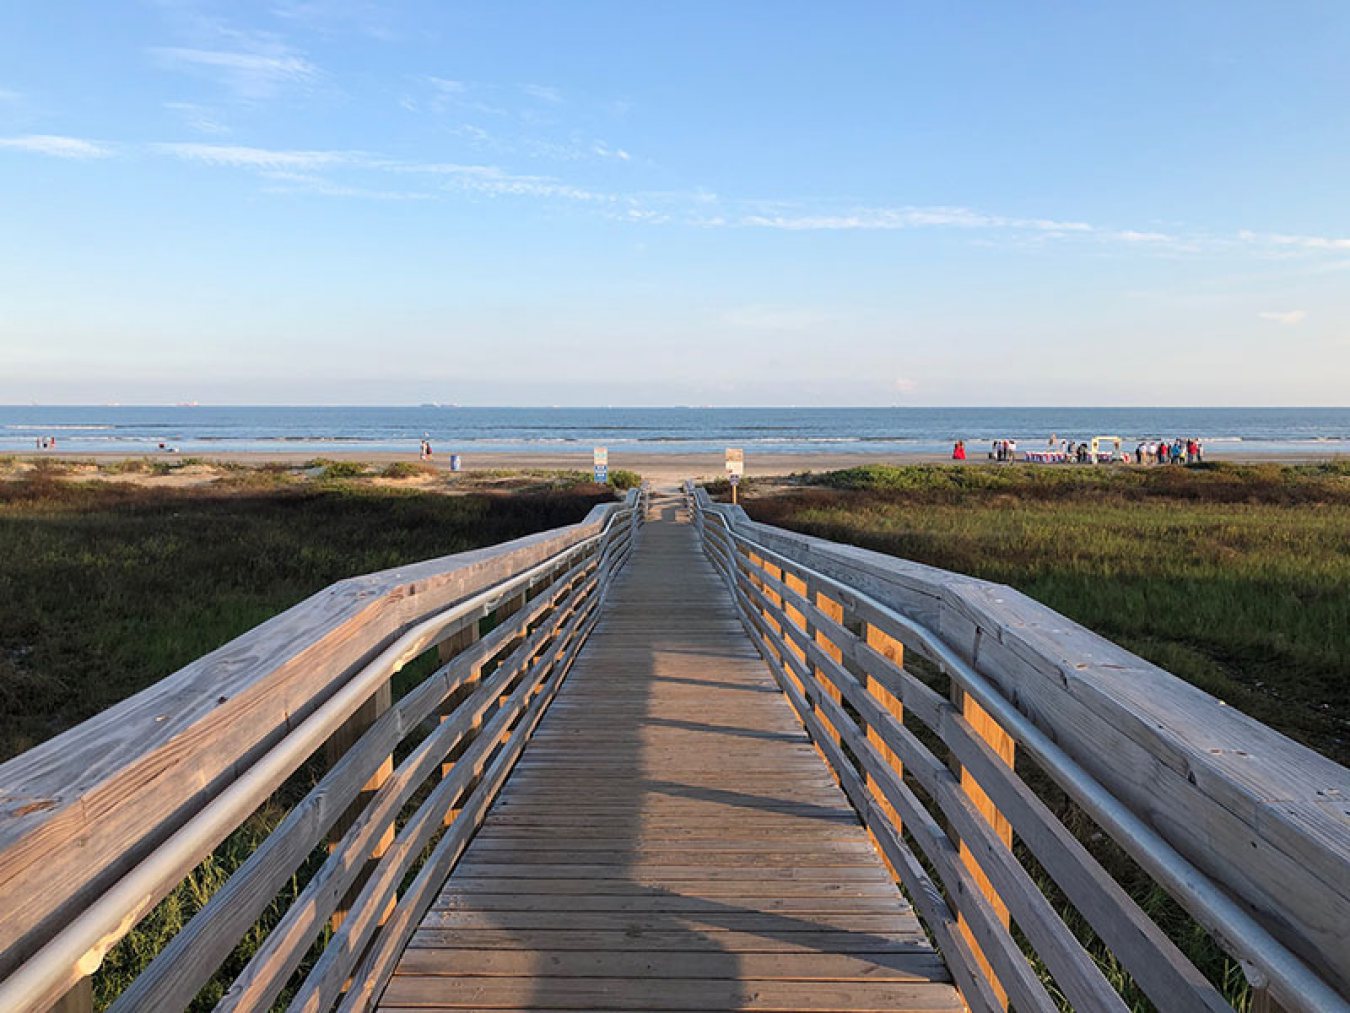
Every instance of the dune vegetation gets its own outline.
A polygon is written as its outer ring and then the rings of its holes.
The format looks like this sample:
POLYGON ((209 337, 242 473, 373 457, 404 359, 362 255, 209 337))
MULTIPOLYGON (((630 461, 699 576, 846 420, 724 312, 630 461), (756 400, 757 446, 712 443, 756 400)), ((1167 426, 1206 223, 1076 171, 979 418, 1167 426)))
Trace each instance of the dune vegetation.
POLYGON ((1350 464, 1112 468, 1021 466, 867 467, 811 476, 745 497, 746 510, 758 520, 1011 585, 1343 764, 1350 763, 1350 519, 1350 464))

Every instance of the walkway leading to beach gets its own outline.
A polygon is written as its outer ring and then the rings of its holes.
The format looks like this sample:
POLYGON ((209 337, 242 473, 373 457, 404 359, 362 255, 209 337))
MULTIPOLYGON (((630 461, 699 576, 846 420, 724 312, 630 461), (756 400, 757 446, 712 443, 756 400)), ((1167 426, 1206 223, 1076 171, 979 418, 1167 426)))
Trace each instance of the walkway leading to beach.
POLYGON ((390 1013, 417 1010, 957 1010, 963 1007, 942 963, 841 792, 737 620, 735 608, 678 506, 659 506, 631 561, 610 592, 599 624, 490 814, 406 950, 379 1006, 390 1013))

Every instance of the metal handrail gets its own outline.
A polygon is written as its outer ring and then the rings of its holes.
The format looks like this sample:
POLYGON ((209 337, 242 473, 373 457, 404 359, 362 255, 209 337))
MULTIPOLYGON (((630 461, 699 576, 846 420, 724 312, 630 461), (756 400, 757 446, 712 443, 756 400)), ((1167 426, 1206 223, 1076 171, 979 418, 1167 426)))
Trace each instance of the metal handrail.
MULTIPOLYGON (((1346 1008, 1346 1000, 1218 886, 1086 771, 957 654, 934 631, 860 591, 784 555, 735 529, 721 512, 705 510, 696 492, 688 491, 700 528, 710 513, 734 541, 817 581, 821 586, 845 592, 903 632, 1031 754, 1049 776, 1091 816, 1212 935, 1239 960, 1253 985, 1273 984, 1284 1002, 1296 1002, 1310 1013, 1346 1008)), ((728 582, 739 578, 723 573, 728 582)))

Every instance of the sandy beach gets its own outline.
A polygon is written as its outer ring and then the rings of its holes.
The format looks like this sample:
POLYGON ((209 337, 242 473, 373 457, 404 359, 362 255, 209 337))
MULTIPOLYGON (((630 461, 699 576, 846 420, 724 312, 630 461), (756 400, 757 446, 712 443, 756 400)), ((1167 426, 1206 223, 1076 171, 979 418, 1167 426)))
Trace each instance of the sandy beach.
MULTIPOLYGON (((823 472, 876 463, 896 465, 951 463, 945 455, 924 454, 878 455, 821 452, 811 453, 746 454, 746 475, 752 477, 778 477, 806 471, 823 472)), ((628 453, 610 448, 609 470, 625 469, 640 473, 645 478, 663 484, 690 478, 709 479, 724 475, 724 456, 716 453, 628 453)), ((492 471, 549 470, 591 471, 592 464, 590 452, 468 453, 460 458, 464 473, 492 471)), ((67 460, 106 461, 133 458, 170 461, 192 457, 206 461, 229 462, 253 466, 276 463, 299 466, 315 458, 313 453, 259 452, 232 452, 202 455, 162 454, 93 453, 60 454, 59 450, 48 454, 20 454, 21 459, 35 460, 45 457, 67 460)), ((1304 463, 1336 459, 1345 455, 1321 454, 1247 454, 1221 451, 1208 454, 1208 460, 1250 463, 1304 463)), ((399 461, 418 463, 417 452, 332 451, 321 455, 327 459, 362 461, 376 466, 399 461)), ((449 472, 449 454, 437 454, 428 464, 449 472)), ((964 463, 969 467, 990 464, 984 456, 976 456, 964 463)))

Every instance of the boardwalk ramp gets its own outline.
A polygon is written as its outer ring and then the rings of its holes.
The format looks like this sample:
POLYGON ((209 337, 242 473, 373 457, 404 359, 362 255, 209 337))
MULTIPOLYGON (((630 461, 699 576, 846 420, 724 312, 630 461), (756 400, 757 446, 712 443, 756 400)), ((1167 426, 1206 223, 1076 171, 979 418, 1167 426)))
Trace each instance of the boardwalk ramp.
POLYGON ((483 825, 413 937, 379 1003, 389 1013, 417 1010, 954 1010, 962 1007, 948 974, 847 801, 741 626, 725 587, 705 558, 686 516, 668 501, 650 521, 625 571, 615 580, 590 639, 483 825))

